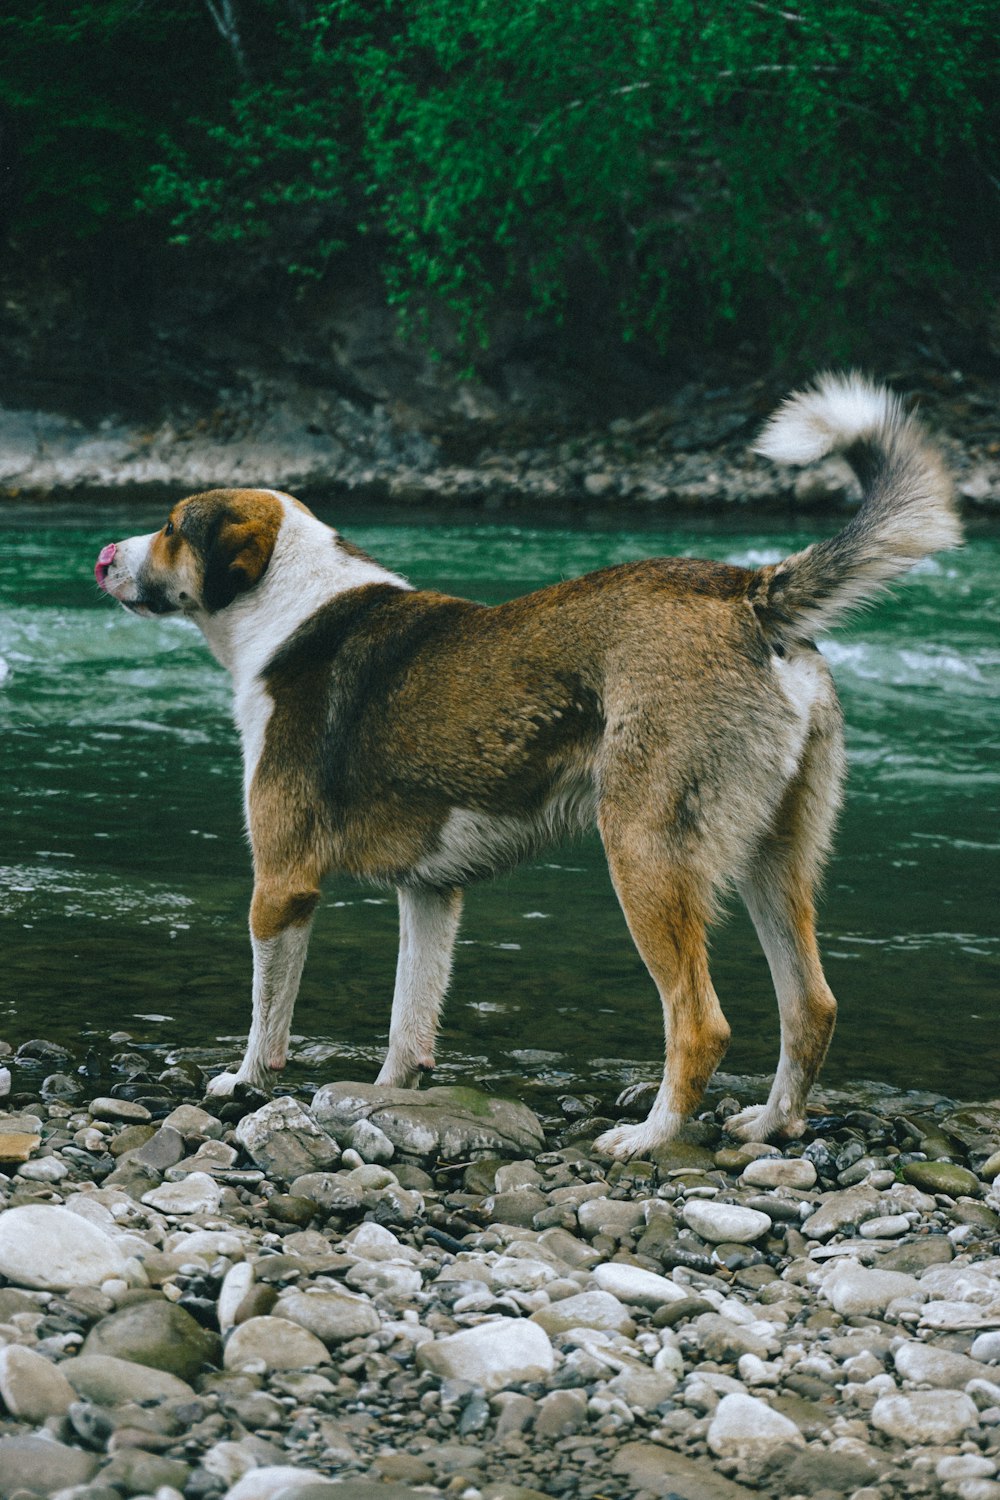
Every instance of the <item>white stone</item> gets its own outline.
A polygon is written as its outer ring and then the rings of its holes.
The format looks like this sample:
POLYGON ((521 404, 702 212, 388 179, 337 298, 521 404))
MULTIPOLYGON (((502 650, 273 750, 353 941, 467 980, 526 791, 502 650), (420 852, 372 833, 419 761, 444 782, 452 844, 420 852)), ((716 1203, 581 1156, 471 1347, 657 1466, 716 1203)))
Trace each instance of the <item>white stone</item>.
POLYGON ((793 1421, 773 1409, 761 1398, 734 1393, 723 1396, 712 1418, 707 1435, 708 1447, 719 1457, 743 1457, 761 1455, 778 1446, 786 1444, 804 1445, 805 1439, 793 1421))
POLYGON ((482 1323, 430 1343, 424 1343, 416 1351, 416 1365, 444 1378, 461 1379, 480 1386, 489 1394, 522 1382, 543 1380, 553 1372, 555 1364, 553 1349, 547 1334, 535 1322, 519 1319, 499 1319, 482 1323))
POLYGON ((360 1157, 363 1163, 384 1163, 390 1161, 395 1153, 395 1147, 384 1131, 368 1119, 362 1118, 354 1123, 346 1133, 346 1139, 350 1148, 360 1157))
POLYGON ((410 1300, 422 1290, 422 1273, 410 1264, 381 1260, 377 1261, 361 1261, 351 1268, 345 1279, 349 1286, 372 1296, 383 1294, 398 1300, 410 1300))
POLYGON ((751 1243, 771 1229, 772 1219, 765 1213, 735 1205, 703 1200, 690 1200, 685 1203, 682 1216, 688 1227, 711 1243, 751 1243))
POLYGON ((921 1298, 921 1288, 916 1278, 903 1273, 873 1269, 846 1260, 836 1262, 824 1281, 823 1291, 835 1310, 843 1316, 879 1316, 897 1298, 921 1298))
POLYGON ((895 1238, 907 1233, 911 1227, 910 1219, 903 1215, 890 1215, 874 1218, 866 1221, 859 1226, 859 1234, 865 1239, 895 1238))
POLYGON ((340 1249, 366 1260, 375 1261, 391 1260, 399 1262, 406 1261, 413 1263, 419 1260, 419 1254, 412 1247, 404 1245, 386 1227, 371 1221, 360 1224, 340 1241, 340 1249))
POLYGON ((269 1466, 252 1469, 244 1475, 225 1493, 224 1500, 280 1500, 286 1492, 321 1484, 334 1486, 336 1482, 328 1476, 312 1470, 289 1466, 269 1466))
POLYGON ((525 1291, 537 1290, 558 1279, 558 1272, 550 1263, 537 1259, 507 1255, 499 1257, 487 1270, 489 1285, 495 1290, 515 1289, 525 1291))
POLYGON ((795 1189, 806 1190, 814 1186, 817 1180, 817 1172, 812 1162, 804 1158, 786 1158, 770 1156, 758 1158, 748 1163, 741 1176, 741 1180, 745 1185, 769 1188, 783 1186, 795 1189))
POLYGON ((217 1304, 217 1313, 220 1329, 223 1334, 234 1326, 238 1309, 254 1283, 255 1277, 252 1266, 247 1262, 239 1262, 228 1270, 221 1286, 217 1304))
POLYGON ((251 1318, 234 1328, 226 1343, 223 1361, 225 1368, 235 1370, 262 1362, 266 1370, 310 1368, 330 1362, 326 1346, 312 1333, 283 1317, 262 1316, 251 1318))
POLYGON ((13 1344, 0 1349, 0 1392, 9 1413, 24 1420, 40 1423, 53 1416, 63 1416, 76 1399, 76 1392, 56 1365, 33 1350, 13 1344))
POLYGON ((979 1425, 976 1405, 968 1395, 958 1391, 937 1389, 900 1394, 887 1394, 879 1398, 872 1410, 870 1419, 873 1426, 891 1436, 909 1444, 932 1445, 956 1442, 968 1429, 979 1425))
POLYGON ((635 1334, 635 1325, 626 1307, 614 1296, 607 1292, 598 1290, 582 1293, 562 1299, 532 1313, 532 1320, 551 1335, 577 1327, 608 1332, 624 1333, 628 1338, 635 1334))
POLYGON ((19 1286, 51 1291, 63 1291, 79 1286, 99 1286, 103 1281, 123 1274, 125 1257, 116 1242, 99 1228, 66 1208, 46 1205, 24 1205, 0 1213, 0 1273, 19 1286))
POLYGON ((997 1464, 993 1459, 977 1454, 947 1455, 938 1461, 935 1472, 939 1482, 953 1484, 966 1479, 990 1478, 997 1473, 997 1464))
POLYGON ((986 1376, 987 1370, 979 1361, 957 1352, 946 1350, 915 1340, 908 1340, 895 1350, 893 1357, 896 1370, 903 1378, 916 1384, 955 1389, 962 1389, 971 1380, 986 1376))
POLYGON ((622 1302, 654 1309, 668 1302, 684 1300, 691 1292, 666 1277, 639 1267, 617 1262, 606 1262, 593 1268, 592 1276, 599 1289, 611 1293, 622 1302))
POLYGON ((48 1156, 21 1164, 16 1175, 21 1178, 37 1181, 48 1182, 59 1182, 69 1174, 69 1168, 55 1156, 48 1156))
POLYGON ((208 1214, 217 1212, 221 1203, 222 1188, 209 1174, 195 1171, 180 1181, 164 1183, 142 1196, 142 1203, 168 1215, 208 1214))
POLYGON ((985 1363, 1000 1361, 1000 1331, 981 1333, 973 1342, 970 1353, 973 1358, 985 1363))
POLYGON ((919 1323, 920 1327, 941 1331, 1000 1329, 1000 1300, 991 1305, 980 1305, 972 1302, 943 1300, 934 1300, 925 1304, 921 1311, 919 1323))
POLYGON ((339 1287, 305 1291, 291 1290, 280 1297, 274 1309, 276 1315, 288 1319, 306 1329, 328 1346, 375 1332, 380 1328, 380 1318, 377 1310, 367 1298, 353 1294, 339 1287))

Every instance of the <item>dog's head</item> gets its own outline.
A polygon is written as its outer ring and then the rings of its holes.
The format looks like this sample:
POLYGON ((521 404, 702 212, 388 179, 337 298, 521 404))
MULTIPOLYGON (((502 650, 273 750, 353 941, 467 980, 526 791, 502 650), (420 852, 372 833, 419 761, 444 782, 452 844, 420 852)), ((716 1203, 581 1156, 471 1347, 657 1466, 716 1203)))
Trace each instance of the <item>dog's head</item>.
POLYGON ((184 499, 174 506, 164 526, 157 532, 109 544, 101 550, 94 569, 98 586, 135 613, 146 615, 216 613, 259 584, 269 567, 288 504, 298 504, 270 490, 214 490, 184 499))

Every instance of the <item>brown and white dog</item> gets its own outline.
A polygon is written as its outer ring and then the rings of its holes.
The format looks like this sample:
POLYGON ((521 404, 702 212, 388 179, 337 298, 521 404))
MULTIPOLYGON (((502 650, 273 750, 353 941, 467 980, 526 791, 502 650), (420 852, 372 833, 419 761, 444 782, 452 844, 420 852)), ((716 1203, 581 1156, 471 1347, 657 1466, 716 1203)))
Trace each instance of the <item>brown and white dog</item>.
POLYGON ((414 588, 354 547, 290 496, 268 490, 215 490, 180 501, 160 531, 106 546, 95 568, 100 587, 139 615, 182 613, 194 621, 231 677, 245 765, 245 799, 255 878, 250 920, 254 962, 252 1026, 243 1063, 210 1085, 223 1094, 240 1080, 262 1086, 285 1063, 290 1024, 321 882, 333 870, 398 889, 400 945, 387 1055, 377 1082, 405 1086, 431 1066, 465 885, 513 865, 559 834, 597 823, 627 925, 663 1001, 666 1067, 647 1120, 607 1131, 597 1148, 623 1159, 668 1141, 701 1097, 731 1035, 708 974, 706 932, 719 891, 735 886, 745 902, 770 965, 780 1012, 782 1051, 769 1099, 727 1122, 733 1135, 757 1141, 801 1130, 807 1096, 831 1039, 836 1006, 823 974, 814 931, 813 890, 830 841, 844 775, 841 712, 814 635, 925 555, 961 540, 947 476, 918 426, 892 395, 858 377, 827 377, 785 403, 764 431, 758 451, 780 462, 803 463, 842 450, 863 483, 864 505, 840 534, 757 571, 708 561, 659 559, 608 568, 493 607, 414 588))

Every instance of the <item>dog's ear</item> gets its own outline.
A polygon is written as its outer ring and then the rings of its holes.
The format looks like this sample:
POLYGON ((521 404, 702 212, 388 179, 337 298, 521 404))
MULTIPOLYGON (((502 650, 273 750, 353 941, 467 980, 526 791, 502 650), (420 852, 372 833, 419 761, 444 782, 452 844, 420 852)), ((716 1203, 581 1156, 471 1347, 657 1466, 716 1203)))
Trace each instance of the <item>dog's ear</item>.
POLYGON ((204 607, 212 612, 222 609, 260 582, 270 562, 277 533, 277 524, 262 524, 262 517, 237 518, 227 516, 223 518, 206 551, 202 595, 204 607))

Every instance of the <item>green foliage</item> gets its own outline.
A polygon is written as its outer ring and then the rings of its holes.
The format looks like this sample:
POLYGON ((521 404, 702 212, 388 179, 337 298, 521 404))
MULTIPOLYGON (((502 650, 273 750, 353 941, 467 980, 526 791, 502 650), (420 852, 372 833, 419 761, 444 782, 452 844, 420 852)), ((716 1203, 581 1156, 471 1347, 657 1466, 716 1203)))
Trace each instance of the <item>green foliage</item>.
POLYGON ((875 312, 987 277, 1000 225, 996 13, 984 0, 395 0, 163 0, 13 0, 0 24, 10 58, 0 93, 25 145, 23 226, 51 229, 58 206, 73 203, 75 232, 146 216, 146 232, 185 246, 218 246, 238 264, 280 264, 300 274, 322 275, 335 253, 357 254, 366 236, 396 304, 411 317, 442 303, 453 310, 470 341, 483 343, 498 308, 557 318, 588 308, 627 339, 756 332, 816 345, 875 312))

